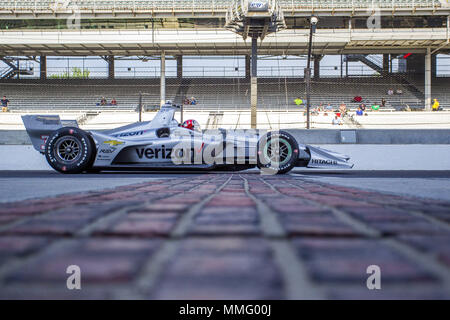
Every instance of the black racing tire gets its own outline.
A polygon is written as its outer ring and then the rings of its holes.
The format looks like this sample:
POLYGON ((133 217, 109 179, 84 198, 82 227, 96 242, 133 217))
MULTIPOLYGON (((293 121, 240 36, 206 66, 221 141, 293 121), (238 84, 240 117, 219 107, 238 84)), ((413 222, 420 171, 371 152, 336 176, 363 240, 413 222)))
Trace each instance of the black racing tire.
POLYGON ((74 174, 81 173, 91 168, 94 160, 95 160, 95 145, 91 136, 81 129, 73 127, 63 127, 53 132, 49 137, 46 143, 45 154, 47 161, 52 168, 59 172, 67 174, 74 174))
POLYGON ((299 148, 296 139, 290 134, 284 131, 277 131, 275 132, 270 132, 263 136, 258 142, 257 166, 263 174, 267 174, 271 175, 278 174, 284 174, 292 170, 296 165, 298 160, 299 148), (271 151, 274 146, 279 149, 274 152, 271 151))
POLYGON ((87 172, 90 173, 98 173, 102 171, 93 167, 94 163, 96 159, 97 153, 97 147, 95 142, 91 134, 88 134, 92 148, 93 151, 92 152, 91 157, 89 163, 87 167, 87 172))

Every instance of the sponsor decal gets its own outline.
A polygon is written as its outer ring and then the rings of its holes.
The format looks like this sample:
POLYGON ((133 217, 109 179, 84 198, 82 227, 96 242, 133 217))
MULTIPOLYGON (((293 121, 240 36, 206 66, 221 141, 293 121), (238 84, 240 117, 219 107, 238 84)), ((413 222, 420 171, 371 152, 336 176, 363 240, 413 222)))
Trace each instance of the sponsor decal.
POLYGON ((312 163, 314 164, 323 165, 338 165, 338 162, 334 160, 328 160, 316 159, 312 159, 312 163))
POLYGON ((151 159, 171 159, 173 149, 171 148, 167 148, 163 145, 162 144, 161 148, 139 148, 135 149, 136 152, 139 159, 144 159, 142 158, 151 159))
POLYGON ((41 137, 40 137, 43 142, 43 143, 40 147, 40 148, 43 152, 45 149, 45 145, 49 137, 48 135, 41 135, 41 137))
POLYGON ((110 140, 108 141, 104 141, 103 144, 108 144, 112 147, 124 144, 125 143, 120 141, 114 140, 110 140))
POLYGON ((110 149, 102 149, 98 152, 100 153, 107 154, 111 154, 115 152, 116 150, 116 148, 112 148, 110 149))
POLYGON ((59 117, 43 116, 38 116, 34 119, 37 121, 41 122, 46 125, 59 125, 60 123, 59 117))
POLYGON ((205 143, 202 143, 201 147, 197 149, 196 147, 195 150, 197 153, 203 152, 202 151, 205 145, 205 143))
POLYGON ((139 136, 143 135, 146 131, 145 130, 141 130, 141 131, 128 132, 114 135, 111 136, 118 137, 128 137, 139 136))
POLYGON ((266 4, 266 2, 260 1, 251 1, 249 5, 250 8, 253 9, 262 9, 266 4))

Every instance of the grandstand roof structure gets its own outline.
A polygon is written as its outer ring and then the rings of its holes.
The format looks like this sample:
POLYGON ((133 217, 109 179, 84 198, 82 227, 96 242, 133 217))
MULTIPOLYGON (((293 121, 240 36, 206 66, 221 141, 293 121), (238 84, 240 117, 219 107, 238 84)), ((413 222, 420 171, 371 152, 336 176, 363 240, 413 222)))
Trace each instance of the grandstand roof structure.
MULTIPOLYGON (((225 17, 226 12, 233 1, 229 0, 13 0, 0 0, 0 18, 52 18, 71 15, 75 6, 87 18, 160 17, 225 17)), ((309 16, 313 13, 319 15, 367 16, 367 9, 378 8, 383 14, 402 15, 413 15, 418 13, 427 15, 433 15, 441 13, 448 14, 448 0, 278 0, 286 16, 309 16)))
MULTIPOLYGON (((154 33, 150 30, 126 30, 40 31, 0 31, 0 55, 22 55, 26 56, 45 55, 75 56, 98 55, 157 55, 163 50, 169 55, 247 55, 251 46, 250 41, 245 41, 237 35, 227 30, 213 30, 158 30, 154 33)), ((374 30, 360 29, 351 30, 345 29, 319 29, 315 35, 314 44, 314 53, 319 54, 380 53, 400 53, 409 52, 424 53, 428 47, 449 50, 450 46, 448 42, 448 29, 442 28, 434 28, 431 33, 429 29, 374 30)), ((285 30, 275 34, 267 36, 265 40, 259 44, 259 54, 297 55, 306 53, 308 41, 308 32, 304 30, 285 30)))
MULTIPOLYGON (((132 27, 124 29, 49 29, 44 28, 28 29, 0 29, 0 56, 18 55, 31 56, 41 55, 70 56, 103 55, 158 55, 163 51, 169 55, 247 55, 252 45, 231 32, 217 26, 185 29, 165 28, 137 29, 132 27)), ((449 24, 450 6, 447 0, 278 0, 285 17, 308 17, 314 14, 320 16, 370 17, 377 10, 377 14, 391 16, 438 16, 447 22, 435 27, 387 28, 358 28, 350 23, 348 27, 337 28, 320 26, 314 38, 314 54, 389 53, 402 53, 406 52, 425 53, 429 47, 433 51, 450 52, 449 24)), ((102 18, 108 20, 145 17, 149 19, 157 17, 188 18, 192 19, 210 17, 224 20, 227 10, 234 1, 230 0, 25 0, 0 0, 0 20, 23 19, 31 21, 38 19, 66 19, 78 11, 82 20, 102 18)), ((259 45, 258 54, 283 55, 301 55, 306 53, 308 41, 308 29, 290 28, 268 36, 259 45)))

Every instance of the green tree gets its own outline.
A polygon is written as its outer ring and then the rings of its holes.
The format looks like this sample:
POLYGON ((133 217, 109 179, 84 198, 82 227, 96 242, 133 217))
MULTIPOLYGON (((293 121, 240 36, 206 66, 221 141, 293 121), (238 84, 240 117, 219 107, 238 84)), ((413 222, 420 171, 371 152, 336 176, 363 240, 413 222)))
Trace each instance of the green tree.
POLYGON ((71 69, 71 73, 70 73, 66 71, 60 74, 55 74, 50 76, 49 78, 52 79, 88 79, 90 76, 90 71, 86 69, 82 70, 81 68, 75 67, 71 69))

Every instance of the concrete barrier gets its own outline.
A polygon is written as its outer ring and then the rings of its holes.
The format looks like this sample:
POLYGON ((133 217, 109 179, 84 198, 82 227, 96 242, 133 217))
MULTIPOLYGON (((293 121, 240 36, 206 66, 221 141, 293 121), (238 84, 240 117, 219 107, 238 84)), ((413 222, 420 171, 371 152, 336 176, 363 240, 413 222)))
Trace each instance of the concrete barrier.
POLYGON ((405 129, 392 130, 386 129, 369 129, 347 130, 320 129, 306 130, 285 130, 292 134, 300 143, 307 144, 340 144, 344 142, 340 138, 347 133, 354 133, 355 137, 354 144, 450 144, 450 129, 427 129, 423 130, 405 129))
POLYGON ((36 151, 31 145, 0 145, 0 170, 8 170, 6 171, 15 170, 46 170, 53 170, 48 164, 45 158, 45 156, 36 151))
MULTIPOLYGON (((336 129, 315 129, 311 130, 299 129, 289 129, 285 131, 289 131, 300 143, 307 144, 339 144, 343 143, 341 139, 342 135, 354 133, 356 139, 354 143, 359 144, 450 144, 450 129, 427 129, 423 130, 405 129, 394 130, 382 129, 334 130, 336 129)), ((27 145, 31 143, 25 130, 0 130, 0 145, 27 145)))
POLYGON ((450 170, 450 145, 446 144, 442 145, 415 145, 411 144, 407 145, 384 145, 341 144, 337 145, 320 145, 320 147, 350 156, 351 158, 350 162, 355 164, 353 170, 450 170))
MULTIPOLYGON (((353 170, 450 170, 450 145, 359 145, 355 144, 345 145, 342 144, 338 145, 320 145, 321 147, 344 154, 351 156, 350 162, 355 164, 353 170)), ((0 170, 51 170, 44 156, 34 150, 32 146, 17 145, 13 146, 6 146, 4 145, 0 147, 0 170)))
POLYGON ((26 131, 24 130, 0 130, 0 145, 30 145, 31 141, 26 131))

